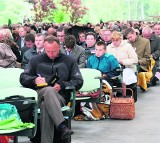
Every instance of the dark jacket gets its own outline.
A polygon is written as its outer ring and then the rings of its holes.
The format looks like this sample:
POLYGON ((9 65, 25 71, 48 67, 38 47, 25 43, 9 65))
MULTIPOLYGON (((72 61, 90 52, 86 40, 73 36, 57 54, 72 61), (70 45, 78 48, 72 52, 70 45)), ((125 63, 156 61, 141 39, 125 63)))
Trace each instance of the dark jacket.
POLYGON ((85 57, 87 61, 89 57, 95 54, 95 46, 87 48, 85 48, 85 57))
POLYGON ((159 60, 160 54, 160 37, 159 37, 154 34, 153 33, 150 39, 151 49, 151 53, 154 59, 155 59, 157 63, 157 65, 159 60))
POLYGON ((38 55, 37 50, 36 52, 36 47, 35 46, 25 52, 23 55, 22 60, 22 68, 25 69, 30 60, 33 56, 38 55))
POLYGON ((37 75, 40 74, 41 76, 46 78, 46 82, 48 82, 52 76, 54 74, 55 74, 56 69, 58 69, 58 74, 59 80, 56 82, 61 85, 61 89, 59 93, 66 99, 65 96, 65 87, 71 85, 75 86, 76 90, 80 89, 82 87, 83 83, 83 79, 77 64, 74 59, 66 55, 60 53, 59 56, 52 61, 47 55, 48 54, 45 53, 35 56, 31 59, 27 68, 20 76, 20 83, 25 87, 29 88, 36 89, 35 79, 39 76, 37 75))
MULTIPOLYGON (((21 39, 20 35, 17 39, 17 40, 14 41, 17 43, 17 44, 19 48, 20 51, 22 47, 21 43, 21 39)), ((25 44, 24 45, 25 47, 25 44)))

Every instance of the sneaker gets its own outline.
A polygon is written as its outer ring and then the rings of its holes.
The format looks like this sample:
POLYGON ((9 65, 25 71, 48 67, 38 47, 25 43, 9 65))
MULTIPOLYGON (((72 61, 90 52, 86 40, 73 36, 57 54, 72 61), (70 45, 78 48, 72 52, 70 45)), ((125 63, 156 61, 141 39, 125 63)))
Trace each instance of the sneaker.
POLYGON ((67 127, 65 127, 62 131, 62 135, 61 136, 62 140, 65 139, 69 138, 70 136, 74 134, 74 132, 67 127))

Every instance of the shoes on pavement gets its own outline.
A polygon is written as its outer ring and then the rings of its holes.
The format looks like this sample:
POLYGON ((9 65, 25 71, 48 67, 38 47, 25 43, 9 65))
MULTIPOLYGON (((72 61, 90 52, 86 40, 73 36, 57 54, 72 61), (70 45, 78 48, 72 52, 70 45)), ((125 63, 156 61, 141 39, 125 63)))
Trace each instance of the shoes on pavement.
POLYGON ((67 127, 66 127, 62 129, 62 133, 61 137, 62 139, 66 139, 70 137, 70 136, 74 134, 74 132, 67 127))

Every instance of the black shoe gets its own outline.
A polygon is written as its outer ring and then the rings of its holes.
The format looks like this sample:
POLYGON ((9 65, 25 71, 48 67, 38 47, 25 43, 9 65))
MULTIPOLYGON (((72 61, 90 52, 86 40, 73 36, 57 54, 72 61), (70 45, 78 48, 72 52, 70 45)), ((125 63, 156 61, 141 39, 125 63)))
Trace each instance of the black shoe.
POLYGON ((69 138, 70 136, 74 134, 74 132, 67 127, 65 127, 62 131, 62 135, 61 136, 62 140, 65 139, 69 138))
POLYGON ((154 86, 158 84, 156 83, 158 80, 158 78, 156 77, 154 77, 152 81, 152 85, 154 86))
POLYGON ((140 88, 144 93, 145 91, 145 89, 141 87, 140 88))

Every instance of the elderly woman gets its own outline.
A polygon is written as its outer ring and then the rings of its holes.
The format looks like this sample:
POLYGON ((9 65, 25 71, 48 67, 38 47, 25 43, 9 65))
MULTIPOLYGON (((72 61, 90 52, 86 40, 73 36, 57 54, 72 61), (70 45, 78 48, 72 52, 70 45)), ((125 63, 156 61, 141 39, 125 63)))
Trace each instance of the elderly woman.
MULTIPOLYGON (((126 85, 134 90, 134 88, 132 88, 136 86, 137 79, 134 73, 134 64, 138 63, 138 58, 134 48, 125 40, 124 41, 120 32, 114 31, 111 36, 112 40, 112 42, 111 44, 107 46, 107 53, 113 54, 117 59, 120 64, 126 67, 125 68, 123 71, 123 84, 125 88, 125 84, 126 85)), ((135 87, 134 95, 134 99, 136 102, 137 98, 137 94, 136 93, 137 89, 135 87)))
POLYGON ((10 45, 8 45, 4 43, 0 43, 0 68, 12 68, 16 67, 16 57, 9 46, 10 45))

